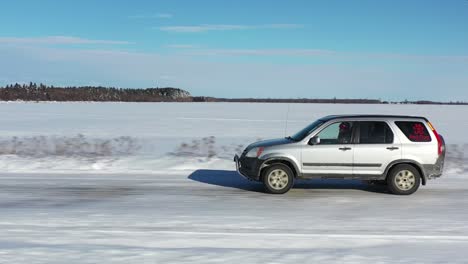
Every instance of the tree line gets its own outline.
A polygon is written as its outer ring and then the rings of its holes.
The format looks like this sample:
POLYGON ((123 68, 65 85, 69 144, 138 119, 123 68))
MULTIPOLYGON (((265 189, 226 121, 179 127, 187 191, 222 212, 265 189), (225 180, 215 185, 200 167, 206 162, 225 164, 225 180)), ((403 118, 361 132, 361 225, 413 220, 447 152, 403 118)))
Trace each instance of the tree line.
POLYGON ((337 98, 327 99, 318 99, 304 98, 288 99, 266 98, 226 98, 204 97, 193 97, 193 102, 243 102, 266 103, 312 103, 335 104, 419 104, 442 105, 468 105, 468 102, 460 101, 441 102, 433 101, 419 100, 411 101, 407 100, 401 101, 383 101, 379 99, 341 99, 337 98))
POLYGON ((141 89, 119 88, 97 86, 63 87, 48 86, 43 84, 38 84, 31 82, 28 84, 17 84, 8 85, 4 87, 0 87, 0 100, 7 101, 15 101, 19 100, 24 101, 108 101, 137 102, 154 102, 177 101, 192 101, 190 93, 181 89, 175 88, 149 88, 141 89))
POLYGON ((410 101, 406 100, 402 101, 383 101, 379 99, 341 99, 337 98, 325 99, 298 98, 294 99, 262 98, 222 98, 199 96, 194 97, 188 92, 182 89, 169 87, 165 88, 120 88, 97 86, 73 86, 65 87, 49 86, 42 83, 38 84, 31 82, 28 84, 19 84, 17 83, 0 88, 0 101, 82 101, 123 102, 239 102, 284 103, 301 103, 356 104, 437 104, 460 105, 468 105, 468 102, 459 101, 445 102, 430 101, 424 100, 410 101))

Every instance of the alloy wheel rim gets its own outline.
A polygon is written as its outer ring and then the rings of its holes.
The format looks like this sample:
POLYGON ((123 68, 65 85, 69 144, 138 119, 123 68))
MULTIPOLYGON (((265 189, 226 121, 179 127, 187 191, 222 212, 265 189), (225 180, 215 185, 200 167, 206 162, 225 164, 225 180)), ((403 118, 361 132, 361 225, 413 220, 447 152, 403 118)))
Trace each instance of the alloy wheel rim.
POLYGON ((396 174, 395 181, 397 187, 401 190, 405 191, 409 190, 414 187, 414 186, 416 182, 416 178, 414 174, 411 171, 407 170, 402 170, 396 174))
POLYGON ((286 172, 280 169, 276 169, 271 172, 270 173, 268 176, 268 182, 271 187, 276 190, 281 190, 285 188, 288 184, 289 180, 288 176, 286 172))

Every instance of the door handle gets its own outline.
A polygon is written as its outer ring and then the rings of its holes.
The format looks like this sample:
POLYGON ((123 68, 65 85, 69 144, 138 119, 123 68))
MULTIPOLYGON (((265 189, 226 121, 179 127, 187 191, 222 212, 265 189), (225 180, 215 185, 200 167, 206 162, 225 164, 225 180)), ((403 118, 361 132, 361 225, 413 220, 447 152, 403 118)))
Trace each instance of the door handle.
POLYGON ((350 150, 352 149, 349 147, 340 147, 339 150, 345 151, 350 150))
POLYGON ((398 147, 387 147, 387 149, 393 151, 393 150, 397 150, 400 148, 398 147))

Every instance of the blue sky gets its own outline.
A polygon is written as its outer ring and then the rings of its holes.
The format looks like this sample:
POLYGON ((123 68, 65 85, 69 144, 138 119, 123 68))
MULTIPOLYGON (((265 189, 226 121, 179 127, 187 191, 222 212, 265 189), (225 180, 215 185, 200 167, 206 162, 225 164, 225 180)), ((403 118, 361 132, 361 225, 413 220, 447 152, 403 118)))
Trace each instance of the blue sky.
POLYGON ((343 98, 378 98, 392 100, 415 99, 444 100, 468 100, 468 0, 433 1, 429 0, 397 1, 301 1, 297 0, 281 1, 193 1, 170 0, 166 1, 54 0, 16 0, 1 2, 0 31, 0 84, 34 81, 57 85, 98 85, 124 87, 143 87, 168 86, 184 88, 194 94, 220 97, 343 98))

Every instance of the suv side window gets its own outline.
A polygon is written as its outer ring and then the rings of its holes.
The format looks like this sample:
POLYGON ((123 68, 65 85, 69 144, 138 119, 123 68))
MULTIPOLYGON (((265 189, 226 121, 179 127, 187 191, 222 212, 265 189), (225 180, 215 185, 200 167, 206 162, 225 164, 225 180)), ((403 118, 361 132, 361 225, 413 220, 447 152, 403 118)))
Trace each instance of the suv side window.
POLYGON ((431 142, 431 137, 426 127, 422 122, 408 121, 396 121, 395 123, 410 141, 415 142, 431 142))
POLYGON ((320 139, 320 144, 326 145, 341 144, 350 144, 352 139, 353 122, 349 122, 345 121, 346 122, 337 122, 330 125, 317 134, 320 139))
POLYGON ((363 121, 359 123, 359 144, 389 144, 393 143, 394 135, 392 131, 386 122, 380 121, 363 121))

